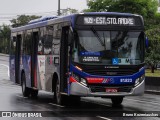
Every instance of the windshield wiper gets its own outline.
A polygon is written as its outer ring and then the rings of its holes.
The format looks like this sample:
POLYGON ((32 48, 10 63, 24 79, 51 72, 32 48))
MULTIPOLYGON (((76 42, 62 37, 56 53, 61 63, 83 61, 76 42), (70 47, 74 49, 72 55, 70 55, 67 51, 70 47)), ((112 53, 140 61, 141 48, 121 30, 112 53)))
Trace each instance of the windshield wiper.
POLYGON ((95 31, 94 27, 91 27, 91 30, 97 38, 103 47, 104 46, 106 45, 104 44, 102 39, 100 37, 96 30, 95 31))

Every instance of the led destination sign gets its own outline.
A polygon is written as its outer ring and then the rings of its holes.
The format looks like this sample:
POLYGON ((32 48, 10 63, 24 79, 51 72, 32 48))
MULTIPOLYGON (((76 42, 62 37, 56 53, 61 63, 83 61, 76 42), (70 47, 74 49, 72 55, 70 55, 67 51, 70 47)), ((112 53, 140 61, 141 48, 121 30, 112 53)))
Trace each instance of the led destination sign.
POLYGON ((113 16, 94 16, 88 15, 90 16, 78 16, 76 23, 78 25, 88 26, 91 25, 95 25, 99 26, 97 25, 104 26, 102 25, 107 26, 132 26, 130 27, 135 26, 139 26, 143 27, 144 26, 142 20, 140 16, 115 16, 117 15, 113 16))
POLYGON ((131 26, 135 24, 134 18, 123 18, 109 17, 84 17, 84 24, 87 25, 130 25, 131 26))

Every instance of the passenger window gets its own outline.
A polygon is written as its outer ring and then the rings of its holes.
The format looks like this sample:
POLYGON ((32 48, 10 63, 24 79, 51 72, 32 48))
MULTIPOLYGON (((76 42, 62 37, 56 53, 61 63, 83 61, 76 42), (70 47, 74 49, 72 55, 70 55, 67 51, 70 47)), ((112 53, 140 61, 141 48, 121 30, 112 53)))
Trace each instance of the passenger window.
POLYGON ((23 44, 23 48, 24 54, 30 55, 31 54, 31 50, 32 36, 32 32, 31 31, 27 31, 26 34, 23 44))
POLYGON ((59 24, 58 24, 54 25, 53 29, 54 27, 53 36, 53 42, 52 46, 53 54, 59 55, 60 51, 60 46, 61 32, 61 28, 59 24))
POLYGON ((44 33, 43 29, 45 28, 40 28, 40 35, 38 45, 38 53, 39 55, 43 55, 44 53, 44 33))
POLYGON ((51 26, 47 26, 44 30, 44 53, 45 55, 49 55, 52 54, 52 48, 53 34, 53 27, 51 26))

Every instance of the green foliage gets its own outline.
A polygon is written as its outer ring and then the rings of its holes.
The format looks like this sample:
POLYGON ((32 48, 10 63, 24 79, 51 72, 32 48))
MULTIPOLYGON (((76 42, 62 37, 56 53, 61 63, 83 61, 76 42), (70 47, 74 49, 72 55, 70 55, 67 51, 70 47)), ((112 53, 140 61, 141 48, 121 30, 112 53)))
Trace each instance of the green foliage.
POLYGON ((21 15, 19 16, 15 19, 13 19, 11 20, 12 26, 13 27, 17 27, 22 26, 28 24, 28 22, 34 19, 40 18, 42 16, 38 16, 32 15, 33 16, 25 15, 21 15))
POLYGON ((11 30, 10 32, 10 27, 6 25, 2 25, 0 31, 0 39, 1 43, 0 46, 0 53, 8 53, 9 52, 8 47, 9 49, 9 42, 10 36, 11 30))
POLYGON ((95 12, 108 11, 110 7, 114 1, 115 0, 88 0, 87 3, 87 4, 89 8, 90 9, 86 9, 85 12, 95 12))
POLYGON ((68 9, 62 9, 61 14, 62 15, 67 15, 71 14, 78 13, 78 10, 70 8, 66 8, 68 9))
POLYGON ((145 27, 146 31, 151 29, 151 30, 155 28, 157 28, 157 26, 160 27, 160 13, 157 13, 152 17, 144 19, 145 27))
POLYGON ((90 9, 84 11, 97 12, 103 11, 114 12, 124 12, 136 14, 139 14, 146 18, 150 18, 151 17, 155 15, 153 14, 155 14, 157 10, 158 4, 157 0, 88 0, 87 4, 89 8, 90 9))
POLYGON ((145 32, 150 41, 153 41, 151 42, 155 41, 159 41, 160 43, 160 24, 154 27, 155 28, 150 29, 145 32))
POLYGON ((146 35, 147 35, 149 39, 149 43, 150 45, 148 49, 147 51, 146 49, 146 53, 145 62, 149 65, 154 69, 155 66, 160 63, 160 25, 156 27, 148 30, 146 31, 146 35))

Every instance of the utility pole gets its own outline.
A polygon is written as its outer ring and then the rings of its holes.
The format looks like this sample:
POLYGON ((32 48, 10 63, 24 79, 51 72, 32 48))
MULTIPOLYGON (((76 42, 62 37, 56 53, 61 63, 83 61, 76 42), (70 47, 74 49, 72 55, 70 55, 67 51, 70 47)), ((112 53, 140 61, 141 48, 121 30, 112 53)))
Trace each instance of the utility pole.
POLYGON ((58 0, 58 16, 60 16, 61 15, 60 10, 60 0, 58 0))

